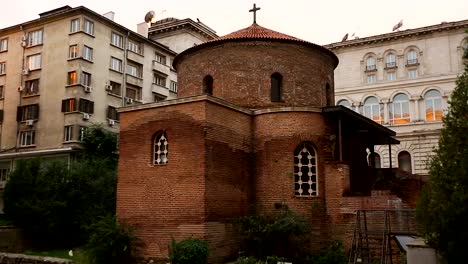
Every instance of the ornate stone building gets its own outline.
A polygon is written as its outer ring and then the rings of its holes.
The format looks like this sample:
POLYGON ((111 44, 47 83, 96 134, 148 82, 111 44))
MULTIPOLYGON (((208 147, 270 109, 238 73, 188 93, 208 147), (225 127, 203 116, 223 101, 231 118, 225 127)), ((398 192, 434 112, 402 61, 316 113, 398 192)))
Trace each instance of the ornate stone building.
POLYGON ((335 96, 337 104, 345 106, 397 132, 397 138, 402 144, 392 146, 392 152, 397 154, 390 161, 388 148, 384 146, 379 146, 375 148, 377 155, 375 161, 383 167, 397 167, 415 174, 427 175, 428 171, 426 165, 433 149, 437 144, 442 123, 441 121, 457 77, 464 69, 462 60, 463 48, 467 46, 466 31, 468 27, 468 20, 453 22, 442 22, 441 24, 368 37, 330 44, 325 46, 336 54, 340 60, 340 64, 335 71, 335 96))

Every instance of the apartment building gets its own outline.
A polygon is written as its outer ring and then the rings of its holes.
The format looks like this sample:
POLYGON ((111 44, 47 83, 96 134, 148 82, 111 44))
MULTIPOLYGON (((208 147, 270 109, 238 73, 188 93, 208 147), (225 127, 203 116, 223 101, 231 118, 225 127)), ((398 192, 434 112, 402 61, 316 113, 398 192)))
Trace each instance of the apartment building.
POLYGON ((133 104, 146 103, 175 98, 177 93, 177 84, 176 73, 170 64, 176 53, 162 44, 153 41, 114 22, 112 13, 101 15, 82 6, 74 8, 67 6, 39 14, 39 19, 0 29, 0 188, 3 188, 15 160, 38 156, 46 158, 57 157, 71 157, 84 130, 93 123, 101 123, 116 133, 119 129, 119 117, 116 108, 133 104))
POLYGON ((405 30, 363 38, 359 38, 331 44, 325 46, 334 52, 341 62, 335 71, 335 100, 338 105, 346 106, 379 123, 384 125, 397 132, 397 138, 401 143, 389 149, 387 145, 376 147, 375 163, 383 167, 397 167, 410 173, 424 175, 428 174, 427 165, 433 149, 437 146, 444 112, 447 108, 451 93, 455 87, 456 78, 464 69, 462 54, 468 46, 467 36, 468 20, 453 22, 443 22, 439 24, 420 28, 405 30), (391 151, 392 159, 388 158, 391 151))

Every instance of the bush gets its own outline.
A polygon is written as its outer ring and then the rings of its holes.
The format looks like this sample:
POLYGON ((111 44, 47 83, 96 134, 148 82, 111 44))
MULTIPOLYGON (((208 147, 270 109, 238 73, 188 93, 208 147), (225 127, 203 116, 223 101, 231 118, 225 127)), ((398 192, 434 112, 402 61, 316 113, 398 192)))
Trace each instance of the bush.
POLYGON ((85 254, 90 263, 95 264, 105 264, 109 263, 118 264, 124 264, 137 263, 140 258, 140 253, 141 243, 134 234, 133 230, 129 225, 123 224, 119 224, 114 216, 106 216, 90 227, 93 231, 88 242, 85 247, 85 254))
POLYGON ((172 241, 170 257, 172 264, 203 264, 207 263, 208 255, 208 246, 207 242, 196 238, 190 238, 178 242, 172 241))
POLYGON ((258 263, 257 259, 256 259, 253 257, 240 257, 236 260, 236 264, 256 264, 258 263))
POLYGON ((348 263, 348 260, 346 255, 345 252, 343 244, 341 241, 333 241, 329 246, 320 252, 320 254, 314 257, 312 263, 317 264, 344 264, 348 263))

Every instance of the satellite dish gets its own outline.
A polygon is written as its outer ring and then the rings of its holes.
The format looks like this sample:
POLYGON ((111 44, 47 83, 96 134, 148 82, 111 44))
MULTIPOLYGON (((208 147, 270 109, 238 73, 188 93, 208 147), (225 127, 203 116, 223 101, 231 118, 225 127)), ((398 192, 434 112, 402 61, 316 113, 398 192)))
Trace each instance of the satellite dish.
POLYGON ((346 41, 348 38, 348 33, 345 34, 347 35, 344 35, 343 39, 342 37, 342 42, 346 41))
POLYGON ((154 23, 156 20, 155 12, 153 11, 149 11, 145 16, 145 22, 148 23, 154 23))
POLYGON ((399 20, 401 21, 393 27, 392 31, 396 31, 397 30, 403 26, 403 20, 399 20))

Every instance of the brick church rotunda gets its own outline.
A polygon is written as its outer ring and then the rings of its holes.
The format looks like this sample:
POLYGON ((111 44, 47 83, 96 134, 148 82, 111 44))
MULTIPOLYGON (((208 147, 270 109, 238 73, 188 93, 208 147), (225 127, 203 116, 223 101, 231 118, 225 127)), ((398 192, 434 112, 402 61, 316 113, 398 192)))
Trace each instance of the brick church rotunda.
POLYGON ((374 208, 387 205, 388 199, 399 199, 391 194, 370 199, 375 170, 366 149, 373 150, 374 145, 397 144, 394 132, 344 107, 334 105, 334 70, 338 64, 337 56, 325 48, 260 26, 255 21, 251 26, 185 50, 174 59, 173 66, 178 71, 179 99, 120 108, 120 153, 117 198, 117 213, 120 220, 124 220, 135 226, 139 237, 145 242, 145 257, 167 258, 170 240, 198 237, 208 241, 210 249, 210 263, 218 263, 238 256, 239 242, 231 224, 233 219, 249 214, 253 204, 262 214, 276 213, 278 203, 287 204, 290 209, 303 215, 312 226, 310 249, 318 249, 325 242, 338 238, 345 239, 347 229, 354 222, 353 213, 365 204, 374 208), (351 196, 359 192, 359 197, 351 196))

